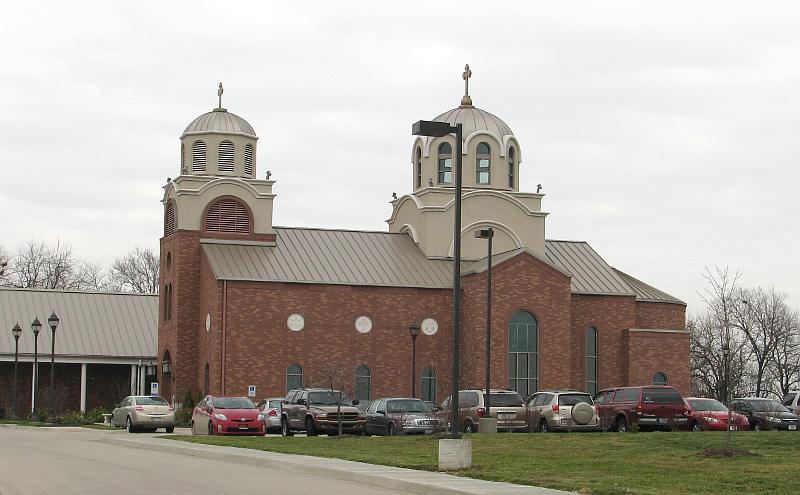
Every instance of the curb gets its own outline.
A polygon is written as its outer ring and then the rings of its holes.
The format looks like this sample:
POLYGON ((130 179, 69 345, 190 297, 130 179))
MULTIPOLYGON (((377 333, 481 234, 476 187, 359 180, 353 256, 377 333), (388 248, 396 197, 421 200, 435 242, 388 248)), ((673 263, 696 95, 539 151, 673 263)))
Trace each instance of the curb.
POLYGON ((298 473, 309 474, 381 488, 397 490, 424 495, 564 495, 572 492, 500 482, 493 482, 433 472, 377 465, 345 460, 289 454, 285 454, 232 447, 227 447, 188 443, 151 437, 147 440, 112 438, 98 440, 99 442, 122 446, 232 462, 254 466, 273 468, 298 473))

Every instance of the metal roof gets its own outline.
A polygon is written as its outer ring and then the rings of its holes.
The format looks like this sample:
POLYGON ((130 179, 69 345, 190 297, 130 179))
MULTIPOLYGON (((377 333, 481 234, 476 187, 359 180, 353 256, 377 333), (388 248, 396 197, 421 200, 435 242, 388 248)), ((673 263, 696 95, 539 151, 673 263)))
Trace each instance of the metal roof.
POLYGON ((57 356, 100 356, 104 357, 149 358, 157 354, 158 296, 154 295, 85 292, 35 289, 18 289, 0 288, 0 354, 14 354, 14 340, 10 329, 18 322, 24 332, 19 340, 20 354, 34 354, 34 339, 30 324, 36 317, 44 325, 39 335, 38 349, 41 356, 50 354, 51 332, 46 320, 54 311, 60 320, 56 333, 56 345, 55 352, 57 356))
POLYGON ((204 113, 192 121, 186 128, 182 136, 189 134, 196 134, 212 132, 218 132, 234 134, 240 134, 257 137, 253 128, 245 119, 224 109, 218 108, 210 112, 204 113))
POLYGON ((371 286, 434 288, 451 288, 452 262, 445 260, 432 260, 427 258, 406 233, 394 233, 276 227, 276 246, 219 244, 203 243, 203 248, 218 279, 227 280, 337 284, 371 286))
POLYGON ((471 106, 460 106, 441 114, 432 120, 442 122, 447 122, 453 125, 460 122, 463 126, 463 135, 465 138, 476 131, 488 131, 500 137, 514 135, 510 128, 503 120, 487 111, 471 106))
POLYGON ((686 303, 627 274, 615 268, 614 271, 633 288, 636 293, 636 300, 646 302, 666 302, 686 305, 686 303))
POLYGON ((545 255, 550 262, 562 267, 572 275, 571 287, 572 293, 587 294, 636 295, 633 290, 594 250, 589 244, 583 241, 571 241, 547 240, 545 244, 545 255))

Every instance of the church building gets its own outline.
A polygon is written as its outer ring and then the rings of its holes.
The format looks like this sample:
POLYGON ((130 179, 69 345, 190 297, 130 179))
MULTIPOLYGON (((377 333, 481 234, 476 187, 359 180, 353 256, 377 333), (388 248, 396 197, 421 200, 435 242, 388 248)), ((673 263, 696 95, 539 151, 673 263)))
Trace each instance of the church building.
MULTIPOLYGON (((452 294, 455 136, 413 138, 410 150, 410 192, 394 198, 386 232, 275 226, 273 211, 280 219, 280 203, 273 191, 275 180, 257 178, 258 135, 246 120, 222 107, 221 86, 219 107, 194 119, 180 136, 180 175, 164 185, 164 232, 160 242, 161 260, 157 362, 162 395, 180 402, 187 391, 244 396, 255 385, 258 398, 283 395, 292 388, 322 384, 325 376, 337 375, 355 399, 415 395, 441 403, 451 386, 452 294), (420 326, 413 376, 410 326, 420 326)), ((487 240, 475 236, 476 229, 493 229, 491 351, 492 387, 517 389, 524 397, 542 389, 570 388, 594 392, 606 387, 657 383, 675 385, 684 395, 690 391, 689 334, 685 329, 686 303, 608 265, 587 242, 546 239, 544 193, 519 191, 519 179, 524 170, 522 145, 504 120, 474 105, 466 89, 460 105, 432 119, 463 127, 461 386, 483 388, 486 334, 487 240)))

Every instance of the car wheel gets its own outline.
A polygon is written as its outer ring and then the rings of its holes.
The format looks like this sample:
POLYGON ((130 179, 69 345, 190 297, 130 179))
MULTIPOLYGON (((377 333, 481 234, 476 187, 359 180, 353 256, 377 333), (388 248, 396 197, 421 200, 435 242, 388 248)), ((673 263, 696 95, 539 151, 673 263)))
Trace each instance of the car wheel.
POLYGON ((469 434, 474 433, 474 426, 471 422, 467 422, 464 427, 464 433, 469 434))
POLYGON ((170 434, 174 432, 174 426, 170 427, 166 427, 165 429, 166 433, 170 434))
POLYGON ((212 422, 210 421, 209 420, 208 427, 208 435, 213 436, 215 433, 212 422))
POLYGON ((702 429, 699 423, 697 422, 693 422, 691 426, 691 431, 696 432, 702 431, 702 429))
POLYGON ((312 417, 307 417, 305 423, 305 427, 307 436, 311 437, 312 436, 317 436, 318 434, 312 417))
POLYGON ((543 433, 547 433, 550 431, 546 420, 542 420, 539 426, 539 432, 543 433))
POLYGON ((396 436, 397 434, 397 429, 394 423, 389 423, 387 427, 388 435, 391 436, 396 436))
POLYGON ((289 437, 293 436, 293 434, 289 426, 288 421, 286 418, 282 418, 281 423, 281 435, 284 437, 289 437))
POLYGON ((759 421, 756 421, 754 427, 752 428, 756 431, 766 431, 766 429, 764 425, 759 421))
POLYGON ((129 433, 134 433, 138 430, 137 429, 133 424, 129 415, 126 419, 126 428, 129 433))
POLYGON ((628 425, 626 419, 623 417, 621 417, 617 419, 616 424, 616 431, 622 433, 628 432, 628 425))

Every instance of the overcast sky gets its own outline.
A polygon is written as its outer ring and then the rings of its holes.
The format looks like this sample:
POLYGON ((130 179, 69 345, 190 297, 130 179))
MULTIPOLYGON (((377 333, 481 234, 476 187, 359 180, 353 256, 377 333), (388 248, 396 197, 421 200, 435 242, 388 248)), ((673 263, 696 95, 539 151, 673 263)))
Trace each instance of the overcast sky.
POLYGON ((690 311, 702 310, 699 297, 705 266, 722 265, 741 272, 743 285, 774 287, 789 294, 792 306, 800 306, 800 231, 797 226, 800 138, 800 9, 795 2, 521 2, 511 7, 502 2, 335 2, 101 2, 17 2, 4 6, 0 64, 1 244, 8 252, 29 239, 69 242, 80 257, 107 263, 136 246, 157 250, 162 228, 161 186, 179 173, 179 136, 191 120, 216 106, 218 82, 225 85, 223 106, 248 120, 259 134, 258 177, 270 169, 276 182, 275 225, 385 230, 392 192, 407 193, 411 187, 411 124, 457 106, 464 89, 461 73, 466 62, 474 72, 469 86, 475 105, 499 116, 512 128, 521 145, 520 190, 533 191, 542 183, 549 239, 587 240, 608 263, 688 302, 690 311))

